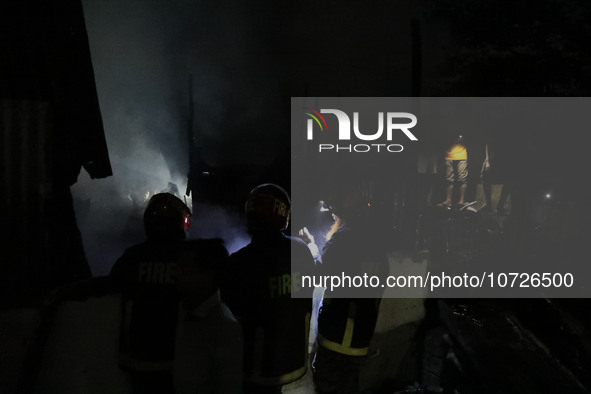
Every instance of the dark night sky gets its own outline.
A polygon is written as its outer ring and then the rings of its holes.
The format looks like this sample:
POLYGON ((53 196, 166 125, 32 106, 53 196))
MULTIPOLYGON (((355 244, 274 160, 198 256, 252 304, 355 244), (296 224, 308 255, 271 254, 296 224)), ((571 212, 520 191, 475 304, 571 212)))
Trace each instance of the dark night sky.
POLYGON ((186 173, 186 158, 183 146, 187 107, 187 81, 190 74, 194 75, 195 127, 206 148, 205 159, 214 166, 254 166, 252 172, 271 162, 276 151, 285 145, 289 132, 286 120, 290 96, 303 95, 379 96, 390 94, 409 95, 410 8, 402 1, 399 6, 386 8, 383 2, 354 3, 342 8, 330 2, 308 8, 312 3, 286 4, 270 2, 228 2, 221 6, 214 2, 152 1, 85 1, 84 6, 99 95, 113 162, 145 149, 160 149, 174 175, 186 173))

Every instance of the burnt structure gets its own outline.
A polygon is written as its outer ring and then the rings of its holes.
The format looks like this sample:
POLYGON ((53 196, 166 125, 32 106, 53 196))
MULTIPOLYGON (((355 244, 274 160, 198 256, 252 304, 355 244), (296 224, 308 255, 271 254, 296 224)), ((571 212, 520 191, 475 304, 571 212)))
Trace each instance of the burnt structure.
POLYGON ((112 175, 102 124, 82 8, 80 1, 45 2, 34 1, 4 1, 0 7, 0 95, 2 110, 0 118, 2 155, 0 180, 2 224, 2 263, 0 267, 2 305, 27 302, 55 286, 90 276, 75 216, 69 187, 75 182, 83 166, 93 179, 112 175))

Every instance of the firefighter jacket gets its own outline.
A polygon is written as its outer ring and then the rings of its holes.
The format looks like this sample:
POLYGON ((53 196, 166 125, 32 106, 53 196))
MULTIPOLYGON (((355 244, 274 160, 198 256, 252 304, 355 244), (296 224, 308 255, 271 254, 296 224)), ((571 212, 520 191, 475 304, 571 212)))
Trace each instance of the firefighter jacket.
MULTIPOLYGON (((352 291, 362 291, 363 298, 351 298, 351 287, 346 286, 325 291, 322 307, 319 312, 318 323, 318 341, 319 345, 333 351, 350 356, 367 356, 369 346, 377 321, 379 306, 383 292, 383 288, 356 288, 352 291)), ((367 231, 356 231, 345 227, 338 230, 326 244, 323 249, 321 271, 322 275, 346 275, 352 278, 357 277, 376 275, 382 278, 387 267, 385 250, 372 233, 367 231)))
POLYGON ((277 234, 255 237, 250 244, 230 256, 230 268, 225 278, 225 282, 222 288, 222 297, 242 324, 244 343, 244 370, 245 380, 252 384, 267 386, 286 384, 303 376, 307 372, 308 349, 308 339, 312 302, 312 288, 301 288, 300 272, 291 272, 292 247, 294 258, 304 263, 297 266, 313 269, 314 261, 310 252, 303 241, 285 236, 278 231, 277 234), (296 296, 305 296, 308 298, 292 298, 292 294, 296 296))
POLYGON ((177 262, 180 252, 180 241, 156 242, 148 241, 127 249, 112 268, 110 275, 122 293, 122 310, 119 346, 119 361, 122 368, 138 371, 171 371, 174 354, 179 298, 176 286, 177 262))

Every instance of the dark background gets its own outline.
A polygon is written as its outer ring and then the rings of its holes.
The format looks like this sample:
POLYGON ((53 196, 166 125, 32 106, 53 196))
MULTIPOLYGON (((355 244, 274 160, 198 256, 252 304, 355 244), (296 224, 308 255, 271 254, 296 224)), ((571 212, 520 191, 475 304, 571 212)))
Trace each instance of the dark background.
MULTIPOLYGON (((177 0, 173 1, 2 1, 0 12, 1 183, 2 259, 0 264, 2 307, 37 306, 49 289, 94 275, 105 275, 125 247, 142 239, 141 214, 146 197, 163 190, 185 192, 189 172, 192 176, 190 203, 194 209, 192 236, 223 236, 232 252, 249 241, 242 227, 241 204, 251 187, 268 180, 290 188, 290 96, 346 97, 401 96, 518 96, 523 97, 588 96, 591 89, 591 26, 591 4, 585 0, 492 1, 373 1, 227 2, 177 0)), ((590 138, 585 134, 572 132, 566 119, 563 128, 550 135, 530 130, 511 136, 500 130, 497 137, 515 147, 519 161, 521 207, 539 207, 541 193, 552 189, 554 223, 545 223, 536 216, 536 209, 522 209, 514 241, 526 255, 545 243, 531 234, 540 226, 553 225, 542 239, 562 239, 555 251, 568 246, 571 257, 585 261, 588 238, 588 159, 590 138)), ((467 133, 469 148, 482 157, 484 135, 467 133)), ((402 237, 415 230, 403 214, 392 213, 402 237)), ((414 194, 399 189, 391 191, 399 203, 414 194)), ((395 175, 393 184, 408 185, 413 182, 395 175)), ((472 185, 478 182, 478 169, 470 172, 472 185)), ((436 134, 431 149, 438 149, 436 134)), ((480 158, 471 164, 479 168, 480 158)))

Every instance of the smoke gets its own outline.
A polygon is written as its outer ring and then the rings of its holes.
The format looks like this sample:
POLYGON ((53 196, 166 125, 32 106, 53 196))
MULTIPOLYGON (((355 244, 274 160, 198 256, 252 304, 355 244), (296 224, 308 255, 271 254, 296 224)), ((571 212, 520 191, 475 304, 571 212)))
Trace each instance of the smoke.
MULTIPOLYGON (((274 159, 281 140, 274 128, 261 129, 258 125, 261 117, 271 123, 279 117, 276 102, 278 88, 269 82, 268 75, 271 67, 262 55, 261 36, 251 28, 254 12, 244 3, 229 4, 226 9, 210 4, 185 0, 168 1, 110 0, 94 1, 84 0, 83 5, 101 111, 114 175, 108 179, 92 180, 83 171, 72 189, 78 221, 90 266, 95 275, 106 274, 125 248, 144 239, 141 217, 145 202, 152 194, 177 188, 182 199, 186 189, 189 166, 188 152, 189 76, 193 75, 194 134, 203 151, 203 160, 212 167, 235 170, 240 179, 255 179, 274 159)), ((194 207, 195 218, 190 237, 223 237, 231 253, 249 240, 239 214, 214 205, 194 207)))
POLYGON ((250 243, 250 237, 246 232, 246 227, 242 216, 238 212, 234 212, 214 205, 206 204, 195 204, 193 209, 192 226, 189 235, 190 238, 223 238, 226 242, 226 247, 231 254, 250 243))

